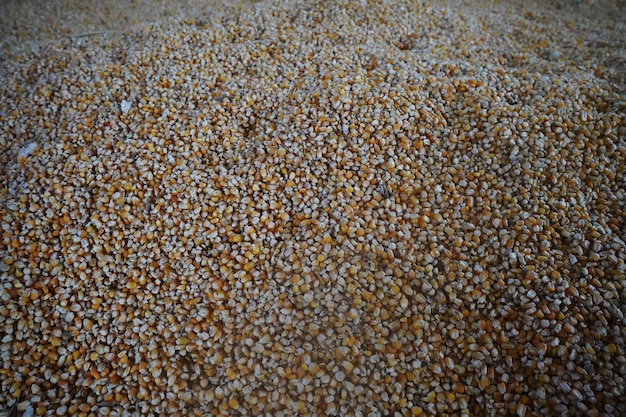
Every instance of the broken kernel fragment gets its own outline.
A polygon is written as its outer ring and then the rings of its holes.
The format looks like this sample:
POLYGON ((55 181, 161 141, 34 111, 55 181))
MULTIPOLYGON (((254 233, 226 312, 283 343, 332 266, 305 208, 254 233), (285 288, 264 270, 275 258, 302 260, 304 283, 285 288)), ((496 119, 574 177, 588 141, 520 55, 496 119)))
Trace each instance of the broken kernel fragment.
MULTIPOLYGON (((623 313, 626 261, 624 238, 624 83, 619 52, 624 29, 605 1, 594 1, 594 12, 606 7, 601 21, 577 10, 554 9, 552 2, 509 0, 507 8, 497 2, 392 1, 268 2, 230 7, 174 0, 175 18, 137 26, 120 17, 123 30, 100 33, 76 28, 69 13, 70 30, 51 30, 57 40, 0 51, 0 306, 1 404, 31 406, 36 415, 261 415, 508 415, 623 415, 625 351, 623 313)), ((0 2, 0 21, 19 4, 0 2)), ((8 22, 2 34, 33 26, 8 22)), ((138 8, 108 7, 107 0, 99 12, 138 8)))
POLYGON ((237 398, 232 397, 228 402, 228 406, 233 410, 238 410, 240 406, 238 401, 237 398))

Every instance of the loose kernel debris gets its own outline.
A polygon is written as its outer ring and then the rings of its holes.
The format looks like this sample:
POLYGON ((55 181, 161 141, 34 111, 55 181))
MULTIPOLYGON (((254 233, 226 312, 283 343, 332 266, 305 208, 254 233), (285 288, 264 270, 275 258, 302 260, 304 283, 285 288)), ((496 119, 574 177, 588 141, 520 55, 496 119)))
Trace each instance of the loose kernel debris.
POLYGON ((279 5, 261 4, 233 13, 158 23, 117 36, 72 39, 0 62, 0 108, 1 324, 0 403, 39 415, 268 415, 457 416, 622 415, 626 412, 626 325, 624 321, 626 254, 626 126, 623 87, 602 79, 592 59, 574 47, 558 51, 568 26, 554 17, 554 31, 546 31, 528 15, 503 23, 499 14, 466 15, 460 10, 413 2, 294 2, 279 5))

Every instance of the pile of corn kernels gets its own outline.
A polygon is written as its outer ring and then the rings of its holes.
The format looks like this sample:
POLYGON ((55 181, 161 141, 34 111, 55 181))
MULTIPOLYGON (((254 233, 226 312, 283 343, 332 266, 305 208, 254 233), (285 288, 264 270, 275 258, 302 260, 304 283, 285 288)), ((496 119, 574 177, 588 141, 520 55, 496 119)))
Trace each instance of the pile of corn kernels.
POLYGON ((626 414, 626 91, 594 58, 570 21, 553 16, 549 22, 531 10, 516 10, 514 19, 498 9, 471 15, 460 9, 417 1, 343 1, 260 3, 235 11, 157 22, 117 34, 104 33, 51 41, 29 52, 4 54, 0 63, 0 410, 6 415, 329 416, 617 416, 626 414))

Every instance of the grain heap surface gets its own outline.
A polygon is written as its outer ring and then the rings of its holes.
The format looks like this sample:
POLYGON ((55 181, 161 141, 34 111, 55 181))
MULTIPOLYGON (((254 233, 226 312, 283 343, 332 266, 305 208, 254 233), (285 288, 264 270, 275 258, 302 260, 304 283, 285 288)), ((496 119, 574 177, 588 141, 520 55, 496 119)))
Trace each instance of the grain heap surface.
POLYGON ((235 14, 217 14, 147 26, 120 36, 71 39, 2 62, 0 66, 0 281, 0 404, 38 415, 269 415, 407 416, 412 415, 608 416, 626 414, 625 219, 626 120, 623 87, 604 80, 593 60, 576 51, 576 37, 564 39, 567 27, 542 32, 531 11, 509 25, 488 14, 475 17, 420 2, 265 3, 235 14))

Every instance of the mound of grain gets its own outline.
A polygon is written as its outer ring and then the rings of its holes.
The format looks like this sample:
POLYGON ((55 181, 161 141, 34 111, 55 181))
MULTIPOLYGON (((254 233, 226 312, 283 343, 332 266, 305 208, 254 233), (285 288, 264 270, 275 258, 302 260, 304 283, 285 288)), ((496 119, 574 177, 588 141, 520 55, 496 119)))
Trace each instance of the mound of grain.
POLYGON ((260 4, 241 11, 157 23, 123 34, 71 38, 1 62, 0 161, 1 402, 40 415, 368 415, 518 415, 617 415, 626 413, 625 202, 626 120, 624 98, 577 45, 577 38, 563 22, 548 22, 529 12, 504 21, 497 12, 472 15, 419 2, 341 2, 260 4))

